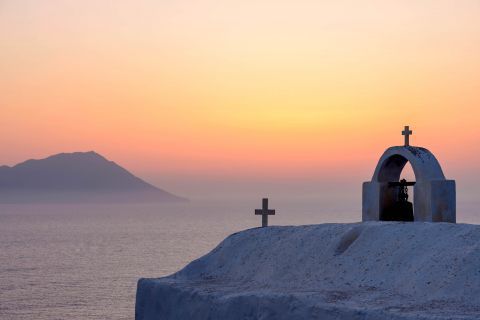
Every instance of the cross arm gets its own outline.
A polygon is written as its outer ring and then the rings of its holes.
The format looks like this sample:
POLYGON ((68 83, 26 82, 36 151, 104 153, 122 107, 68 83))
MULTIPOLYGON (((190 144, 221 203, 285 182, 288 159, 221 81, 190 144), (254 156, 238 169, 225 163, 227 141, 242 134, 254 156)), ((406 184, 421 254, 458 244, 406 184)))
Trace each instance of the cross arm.
POLYGON ((275 215, 275 210, 273 209, 269 209, 265 210, 261 209, 255 209, 255 215, 275 215))

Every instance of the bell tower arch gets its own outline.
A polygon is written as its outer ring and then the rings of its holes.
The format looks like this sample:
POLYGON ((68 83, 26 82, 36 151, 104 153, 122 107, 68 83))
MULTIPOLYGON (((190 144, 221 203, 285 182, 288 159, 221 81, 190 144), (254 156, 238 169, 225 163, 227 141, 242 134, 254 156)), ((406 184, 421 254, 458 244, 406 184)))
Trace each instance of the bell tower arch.
MULTIPOLYGON (((388 148, 380 158, 377 165, 371 181, 363 183, 362 202, 362 221, 376 221, 383 220, 382 216, 385 211, 396 200, 395 191, 391 186, 399 181, 401 172, 408 161, 411 165, 416 178, 416 182, 413 188, 414 192, 414 221, 447 222, 456 222, 456 188, 454 180, 447 180, 437 159, 430 151, 424 148, 409 146, 407 140, 405 146, 397 146, 388 148)), ((411 133, 407 126, 404 132, 411 133)))

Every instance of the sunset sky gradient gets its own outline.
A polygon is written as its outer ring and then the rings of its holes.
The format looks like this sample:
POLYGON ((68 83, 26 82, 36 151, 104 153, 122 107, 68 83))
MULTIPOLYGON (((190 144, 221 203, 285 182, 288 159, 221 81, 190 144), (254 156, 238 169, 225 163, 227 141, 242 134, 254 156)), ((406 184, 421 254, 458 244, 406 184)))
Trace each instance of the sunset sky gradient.
POLYGON ((42 1, 0 0, 0 164, 12 165, 30 158, 41 158, 55 153, 94 150, 149 181, 178 193, 192 196, 204 194, 206 185, 211 193, 232 189, 267 190, 269 185, 302 186, 291 192, 324 190, 319 185, 349 186, 360 196, 361 181, 370 179, 378 158, 388 146, 402 144, 401 129, 408 124, 413 130, 412 144, 426 147, 436 154, 447 177, 457 180, 460 200, 468 195, 473 199, 480 190, 480 0, 318 1, 287 0, 206 1, 42 1))

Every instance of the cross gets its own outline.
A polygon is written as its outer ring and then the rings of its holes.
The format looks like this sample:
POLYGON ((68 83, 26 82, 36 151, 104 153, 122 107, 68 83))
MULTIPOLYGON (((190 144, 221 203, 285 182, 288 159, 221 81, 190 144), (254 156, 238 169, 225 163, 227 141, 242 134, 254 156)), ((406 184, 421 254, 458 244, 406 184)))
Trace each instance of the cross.
POLYGON ((267 227, 268 225, 268 216, 271 215, 275 215, 275 210, 269 209, 268 208, 268 198, 263 198, 262 203, 262 209, 256 209, 255 211, 255 215, 262 215, 262 227, 267 227))
POLYGON ((409 126, 405 126, 405 128, 403 132, 402 130, 402 135, 406 136, 405 137, 405 146, 409 146, 409 136, 413 134, 413 131, 409 130, 409 126))

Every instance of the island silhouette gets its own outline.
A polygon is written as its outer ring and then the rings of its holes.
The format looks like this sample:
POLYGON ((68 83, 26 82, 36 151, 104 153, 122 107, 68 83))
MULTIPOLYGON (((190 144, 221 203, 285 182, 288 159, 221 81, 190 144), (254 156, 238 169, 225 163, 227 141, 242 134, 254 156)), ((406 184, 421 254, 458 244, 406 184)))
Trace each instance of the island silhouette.
POLYGON ((0 203, 63 202, 177 202, 186 201, 186 199, 175 195, 146 182, 112 161, 93 151, 87 152, 61 153, 39 160, 28 160, 11 167, 7 166, 0 166, 0 203))

